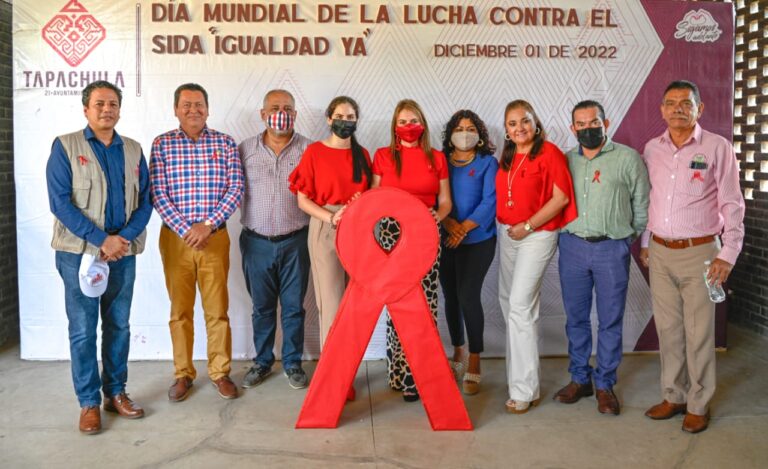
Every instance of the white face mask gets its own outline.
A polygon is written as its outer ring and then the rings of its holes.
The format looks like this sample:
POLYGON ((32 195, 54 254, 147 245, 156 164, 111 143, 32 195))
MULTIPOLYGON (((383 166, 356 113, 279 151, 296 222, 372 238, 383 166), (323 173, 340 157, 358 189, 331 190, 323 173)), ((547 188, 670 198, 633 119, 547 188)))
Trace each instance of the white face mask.
POLYGON ((458 132, 453 132, 451 136, 451 142, 454 146, 456 148, 461 151, 466 151, 470 150, 476 146, 479 140, 479 134, 475 132, 463 131, 458 132))

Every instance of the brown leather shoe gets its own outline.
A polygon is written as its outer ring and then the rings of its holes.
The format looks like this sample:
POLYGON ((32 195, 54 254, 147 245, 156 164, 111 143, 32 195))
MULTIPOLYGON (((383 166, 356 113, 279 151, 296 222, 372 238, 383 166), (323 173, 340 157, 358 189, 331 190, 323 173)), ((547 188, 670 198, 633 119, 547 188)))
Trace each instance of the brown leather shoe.
POLYGON ((682 430, 691 433, 698 433, 703 431, 707 429, 710 418, 709 410, 705 415, 698 415, 690 413, 686 413, 683 421, 682 430))
POLYGON ((104 406, 104 410, 110 412, 116 412, 121 416, 130 419, 136 419, 144 417, 144 410, 132 401, 125 392, 123 392, 115 396, 109 397, 105 397, 104 406))
POLYGON ((238 393, 236 387, 232 381, 229 376, 225 376, 215 381, 212 381, 213 385, 217 388, 218 393, 222 398, 227 399, 234 399, 238 397, 238 393))
POLYGON ((182 378, 177 378, 170 387, 168 393, 168 397, 170 401, 174 402, 178 402, 182 401, 187 398, 191 390, 193 383, 192 379, 187 377, 182 378))
POLYGON ((619 415, 620 413, 620 404, 612 388, 606 389, 596 389, 596 397, 598 404, 597 408, 600 413, 606 414, 619 415))
POLYGON ((95 434, 101 432, 101 422, 99 406, 93 406, 89 407, 82 407, 79 420, 79 431, 85 434, 95 434))
POLYGON ((559 402, 569 404, 575 403, 583 397, 593 396, 593 387, 591 382, 586 384, 581 384, 571 381, 569 384, 559 390, 553 397, 553 399, 559 402))
POLYGON ((653 406, 645 412, 645 415, 650 418, 656 420, 666 420, 678 414, 685 413, 687 407, 685 403, 680 404, 676 404, 663 400, 661 403, 653 406))

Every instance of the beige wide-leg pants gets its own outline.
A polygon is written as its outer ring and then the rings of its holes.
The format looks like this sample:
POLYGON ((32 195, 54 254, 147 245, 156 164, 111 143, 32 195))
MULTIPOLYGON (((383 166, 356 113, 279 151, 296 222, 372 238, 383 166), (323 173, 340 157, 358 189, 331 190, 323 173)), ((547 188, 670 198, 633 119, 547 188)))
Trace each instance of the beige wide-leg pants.
MULTIPOLYGON (((313 217, 310 220, 308 236, 308 248, 311 264, 311 269, 316 303, 319 311, 320 335, 321 350, 324 345, 327 336, 333 323, 347 284, 347 275, 339 260, 336 249, 336 230, 328 223, 313 217)), ((340 205, 326 205, 325 208, 335 213, 343 206, 340 205)))

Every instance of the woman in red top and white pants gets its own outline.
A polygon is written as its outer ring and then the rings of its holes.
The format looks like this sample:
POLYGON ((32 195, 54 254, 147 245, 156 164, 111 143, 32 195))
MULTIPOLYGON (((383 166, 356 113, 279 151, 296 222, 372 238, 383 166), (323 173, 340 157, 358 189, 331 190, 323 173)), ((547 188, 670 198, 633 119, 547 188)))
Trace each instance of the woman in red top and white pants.
POLYGON ((565 156, 555 145, 547 141, 545 132, 531 105, 522 99, 508 104, 505 110, 505 143, 496 180, 498 235, 500 255, 499 293, 501 310, 507 324, 507 367, 509 399, 506 403, 507 411, 517 414, 527 412, 531 405, 536 405, 540 397, 537 328, 539 314, 540 290, 544 273, 556 249, 559 230, 576 217, 572 182, 565 156))
MULTIPOLYGON (((387 147, 379 148, 374 155, 372 187, 397 187, 414 195, 432 210, 438 223, 450 213, 452 207, 449 186, 447 161, 443 153, 431 147, 428 127, 422 111, 418 104, 414 101, 406 99, 399 102, 394 111, 391 126, 391 144, 387 147)), ((419 399, 418 393, 399 340, 392 323, 388 317, 387 324, 387 358, 390 387, 396 390, 402 390, 404 400, 411 402, 419 399)), ((422 281, 422 286, 433 316, 436 321, 438 302, 438 270, 439 252, 432 269, 422 281)), ((392 249, 399 233, 399 227, 393 219, 385 219, 379 226, 379 242, 387 251, 392 249)))
POLYGON ((289 177, 290 190, 297 194, 299 208, 311 216, 308 235, 308 248, 311 264, 314 292, 318 308, 321 334, 320 341, 322 347, 334 320, 346 287, 347 279, 345 271, 338 258, 335 245, 336 235, 335 229, 344 211, 345 204, 368 188, 372 179, 369 153, 357 143, 354 134, 360 108, 352 98, 342 96, 332 99, 325 113, 332 133, 327 139, 308 145, 299 164, 289 177))

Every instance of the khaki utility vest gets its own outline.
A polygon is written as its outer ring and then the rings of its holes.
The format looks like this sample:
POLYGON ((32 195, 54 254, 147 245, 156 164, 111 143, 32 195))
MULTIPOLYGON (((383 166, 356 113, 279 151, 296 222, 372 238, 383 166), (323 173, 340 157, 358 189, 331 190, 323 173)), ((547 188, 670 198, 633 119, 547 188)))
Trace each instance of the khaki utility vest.
MULTIPOLYGON (((107 197, 107 185, 106 176, 82 130, 58 137, 69 159, 72 172, 72 202, 86 217, 103 231, 105 218, 105 208, 107 197)), ((124 172, 125 216, 127 222, 139 204, 139 165, 142 153, 140 145, 134 140, 121 136, 123 141, 125 165, 124 172)), ((87 253, 95 255, 99 253, 99 248, 90 244, 67 229, 59 220, 55 219, 51 246, 56 250, 78 254, 87 253)), ((129 256, 143 252, 146 238, 146 229, 129 245, 129 256)))

